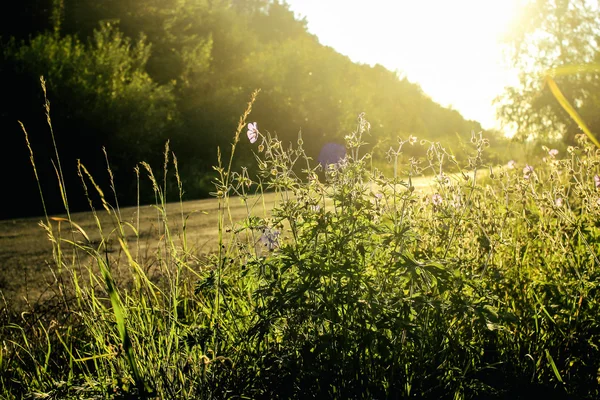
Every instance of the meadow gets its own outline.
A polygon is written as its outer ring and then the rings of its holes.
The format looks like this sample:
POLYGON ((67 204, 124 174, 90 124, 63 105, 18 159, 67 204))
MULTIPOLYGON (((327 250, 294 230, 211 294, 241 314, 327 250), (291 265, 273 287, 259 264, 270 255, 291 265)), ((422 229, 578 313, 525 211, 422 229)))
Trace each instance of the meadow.
MULTIPOLYGON (((5 299, 5 307, 14 311, 23 311, 26 307, 43 302, 55 296, 54 287, 52 244, 46 231, 40 224, 44 217, 23 218, 0 220, 0 263, 3 273, 0 277, 0 288, 5 299)), ((182 235, 185 228, 185 247, 200 260, 204 260, 218 248, 218 202, 215 198, 166 203, 166 215, 178 217, 169 224, 179 246, 183 239, 182 235), (184 216, 185 224, 180 220, 184 216)), ((120 207, 119 212, 122 222, 135 226, 135 232, 131 231, 127 238, 135 243, 136 258, 144 257, 144 265, 153 264, 152 255, 156 252, 162 221, 155 205, 120 207)), ((268 192, 261 195, 252 194, 248 196, 246 201, 237 195, 232 198, 228 210, 232 221, 239 223, 250 215, 265 217, 282 196, 278 193, 268 192)), ((88 236, 91 243, 99 244, 103 239, 97 229, 95 216, 91 211, 74 213, 70 216, 88 236)), ((418 193, 425 194, 431 192, 432 181, 431 177, 416 177, 412 182, 418 193)), ((104 212, 97 215, 102 225, 115 228, 113 217, 104 212)), ((57 235, 59 227, 57 219, 68 219, 68 214, 52 215, 54 223, 53 235, 57 235)), ((119 248, 109 238, 107 251, 112 254, 119 248)), ((81 239, 85 239, 78 230, 73 230, 81 239)))
MULTIPOLYGON (((22 255, 29 251, 38 260, 52 255, 43 279, 51 284, 41 301, 18 313, 5 306, 1 317, 0 396, 7 398, 212 398, 516 399, 529 397, 595 399, 600 393, 599 279, 600 151, 583 135, 563 154, 545 147, 545 157, 524 164, 486 165, 484 155, 489 143, 481 134, 473 132, 469 159, 458 160, 440 144, 409 136, 387 152, 390 174, 374 169, 371 154, 361 150, 370 125, 361 114, 355 130, 346 136, 347 156, 323 168, 305 155, 301 137, 292 147, 248 124, 251 103, 240 122, 227 155, 220 153, 213 201, 168 203, 150 165, 142 164, 142 171, 153 183, 157 201, 154 206, 123 209, 81 169, 85 190, 101 198, 103 208, 87 213, 44 218, 36 228, 29 219, 2 223, 2 247, 15 267, 2 284, 17 293, 10 282, 28 269, 22 255), (260 174, 255 177, 233 163, 238 146, 252 146, 260 174), (402 158, 404 146, 424 146, 424 158, 402 158)), ((167 148, 163 168, 179 168, 167 148)))

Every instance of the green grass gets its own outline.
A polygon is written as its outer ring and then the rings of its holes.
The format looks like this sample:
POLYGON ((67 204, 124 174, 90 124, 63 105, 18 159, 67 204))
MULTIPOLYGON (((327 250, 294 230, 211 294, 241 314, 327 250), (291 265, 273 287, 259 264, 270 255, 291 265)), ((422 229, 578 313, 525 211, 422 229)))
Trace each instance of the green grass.
MULTIPOLYGON (((0 220, 0 263, 4 271, 0 279, 0 289, 8 301, 12 310, 25 310, 28 304, 37 304, 55 296, 52 269, 54 262, 52 255, 52 245, 46 232, 39 224, 43 217, 32 217, 15 219, 0 220)), ((168 203, 165 208, 168 215, 176 215, 182 213, 185 217, 186 245, 199 263, 218 249, 218 200, 213 198, 207 199, 168 203)), ((151 264, 153 256, 160 242, 155 239, 159 236, 159 227, 162 222, 157 217, 157 210, 153 204, 144 206, 120 208, 122 220, 137 227, 139 217, 138 236, 130 231, 127 237, 135 243, 135 250, 145 259, 144 264, 151 264)), ((251 215, 265 217, 281 195, 273 192, 262 195, 250 195, 247 200, 251 215)), ((91 212, 73 213, 72 219, 86 232, 93 243, 100 243, 102 239, 96 228, 95 215, 91 212)), ((232 220, 238 223, 248 217, 248 209, 242 199, 237 196, 232 198, 229 208, 232 220)), ((424 194, 430 192, 433 182, 430 177, 415 177, 413 183, 417 191, 424 194)), ((169 223, 177 244, 181 245, 183 238, 183 227, 180 218, 169 223)), ((114 226, 112 217, 105 213, 100 213, 99 218, 103 226, 114 226)), ((113 241, 109 239, 108 252, 114 254, 117 247, 113 241)), ((53 216, 59 218, 66 218, 67 214, 53 216)), ((85 239, 76 231, 81 241, 85 239)))
MULTIPOLYGON (((393 173, 388 176, 371 167, 371 155, 360 150, 370 125, 360 116, 356 130, 346 137, 349 156, 318 179, 316 166, 304 155, 301 139, 293 148, 283 147, 276 137, 259 132, 256 144, 246 142, 244 132, 252 101, 240 120, 229 155, 216 168, 215 200, 166 204, 162 182, 157 182, 150 166, 141 163, 139 174, 153 183, 157 201, 152 207, 119 208, 107 188, 98 188, 82 166, 80 172, 87 191, 103 198, 103 210, 44 219, 40 228, 31 225, 34 220, 3 221, 2 238, 20 266, 29 263, 23 249, 34 248, 53 254, 46 273, 30 271, 41 280, 24 288, 32 290, 50 276, 51 294, 38 304, 22 305, 26 312, 3 311, 0 332, 0 395, 7 398, 35 397, 46 398, 337 398, 512 399, 532 397, 594 399, 600 394, 600 324, 598 320, 600 264, 600 155, 584 136, 565 154, 546 153, 544 160, 531 160, 532 169, 484 165, 486 138, 474 133, 468 160, 457 160, 437 143, 403 141, 388 153, 393 173), (253 146, 260 172, 256 178, 234 164, 237 146, 253 146), (426 157, 400 165, 402 146, 424 145, 426 157), (50 245, 44 250, 36 234, 46 235, 50 245)), ((179 168, 167 145, 163 170, 179 168)))

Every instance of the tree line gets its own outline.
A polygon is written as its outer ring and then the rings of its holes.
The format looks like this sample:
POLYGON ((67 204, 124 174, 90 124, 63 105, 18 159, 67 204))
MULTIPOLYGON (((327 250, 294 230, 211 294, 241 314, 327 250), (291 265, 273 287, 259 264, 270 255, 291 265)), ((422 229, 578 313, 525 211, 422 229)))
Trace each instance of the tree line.
MULTIPOLYGON (((307 20, 297 18, 285 2, 267 0, 24 0, 0 16, 0 88, 1 167, 5 175, 0 218, 41 214, 42 208, 20 120, 28 133, 49 213, 63 212, 57 177, 58 164, 52 137, 53 133, 73 211, 89 209, 76 168, 79 159, 102 188, 109 188, 108 159, 121 205, 133 205, 138 197, 135 168, 141 160, 153 166, 160 180, 166 140, 177 157, 186 200, 209 196, 218 146, 226 153, 240 116, 254 89, 262 89, 250 116, 259 128, 278 135, 284 144, 296 141, 300 130, 307 153, 316 159, 320 148, 328 142, 343 143, 344 136, 354 128, 358 113, 365 112, 372 128, 368 142, 384 151, 400 137, 412 136, 455 143, 457 134, 468 141, 472 131, 481 131, 479 122, 466 120, 455 110, 443 107, 427 96, 418 85, 379 65, 371 66, 354 62, 323 44, 307 30, 307 20), (50 128, 46 114, 46 98, 49 104, 50 128), (42 75, 45 81, 45 93, 39 81, 42 75)), ((240 146, 239 165, 255 165, 250 146, 240 146)), ((142 203, 154 201, 150 183, 142 185, 140 194, 142 203)), ((174 178, 168 192, 177 192, 174 178)), ((408 150, 418 156, 417 146, 408 150)))

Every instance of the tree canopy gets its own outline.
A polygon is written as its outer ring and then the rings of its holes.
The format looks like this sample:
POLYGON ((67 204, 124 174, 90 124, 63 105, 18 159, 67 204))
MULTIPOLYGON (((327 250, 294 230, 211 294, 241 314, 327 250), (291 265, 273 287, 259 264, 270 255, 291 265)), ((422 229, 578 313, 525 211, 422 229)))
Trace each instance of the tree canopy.
MULTIPOLYGON (((507 88, 506 92, 497 99, 499 116, 506 122, 517 125, 517 135, 522 138, 538 137, 547 138, 560 138, 568 143, 573 143, 575 135, 581 132, 577 125, 562 108, 544 81, 544 75, 556 68, 583 66, 593 64, 600 65, 600 2, 588 0, 531 0, 523 8, 507 40, 507 54, 512 63, 520 72, 520 86, 507 88)), ((600 73, 588 69, 572 68, 571 73, 554 77, 557 85, 597 137, 600 132, 600 116, 597 111, 600 106, 600 73)))
MULTIPOLYGON (((4 45, 0 58, 0 79, 5 90, 1 93, 0 126, 3 137, 2 166, 12 172, 7 184, 12 193, 3 197, 2 217, 40 213, 39 199, 19 119, 28 131, 51 212, 62 211, 53 164, 54 152, 43 107, 44 98, 39 82, 40 75, 46 78, 51 120, 68 185, 75 194, 72 205, 76 210, 88 207, 76 171, 77 160, 81 160, 100 183, 107 183, 106 163, 102 147, 106 148, 123 204, 132 204, 136 198, 135 164, 144 160, 160 168, 164 145, 167 139, 178 158, 187 199, 207 196, 211 188, 212 166, 216 163, 217 146, 226 149, 252 91, 262 89, 250 118, 262 129, 278 135, 284 143, 295 142, 300 130, 308 153, 315 159, 324 143, 343 142, 344 135, 353 129, 357 115, 364 111, 373 128, 370 144, 390 142, 410 134, 433 140, 455 140, 457 133, 466 138, 482 126, 432 101, 418 86, 382 67, 354 63, 331 48, 323 45, 307 29, 307 22, 296 17, 285 2, 270 0, 26 0, 14 4, 15 10, 0 17, 0 40, 4 45)), ((253 161, 250 146, 243 147, 239 163, 253 161)), ((142 201, 151 201, 151 191, 142 191, 142 201)))

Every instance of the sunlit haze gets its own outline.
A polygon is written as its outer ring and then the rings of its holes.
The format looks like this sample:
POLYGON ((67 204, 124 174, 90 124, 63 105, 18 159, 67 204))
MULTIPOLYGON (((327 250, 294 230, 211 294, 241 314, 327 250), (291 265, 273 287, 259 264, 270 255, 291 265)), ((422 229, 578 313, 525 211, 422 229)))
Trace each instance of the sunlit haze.
POLYGON ((450 106, 460 112, 465 118, 479 121, 485 129, 498 127, 492 100, 503 91, 504 86, 516 84, 516 73, 511 71, 503 60, 500 39, 507 29, 516 11, 518 0, 421 0, 417 1, 395 0, 372 0, 368 2, 351 0, 287 0, 291 8, 299 17, 307 17, 309 31, 317 36, 322 44, 330 46, 357 62, 382 65, 405 76, 412 82, 418 83, 426 94, 443 106, 450 106))

